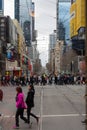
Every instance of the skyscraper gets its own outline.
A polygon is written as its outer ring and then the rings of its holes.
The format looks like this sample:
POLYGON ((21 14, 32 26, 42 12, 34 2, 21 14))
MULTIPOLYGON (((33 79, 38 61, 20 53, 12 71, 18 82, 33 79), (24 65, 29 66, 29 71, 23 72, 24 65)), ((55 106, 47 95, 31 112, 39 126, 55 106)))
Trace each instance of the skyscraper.
POLYGON ((54 30, 52 34, 49 35, 49 50, 50 50, 54 49, 56 42, 56 30, 54 30))
POLYGON ((20 0, 15 0, 15 19, 19 20, 18 21, 19 23, 20 19, 20 0))
POLYGON ((65 29, 64 25, 60 20, 59 23, 59 40, 61 40, 65 41, 65 29))
POLYGON ((3 15, 4 9, 4 1, 2 0, 0 0, 0 15, 3 15))
POLYGON ((36 40, 35 31, 35 15, 34 17, 35 13, 35 5, 33 1, 32 4, 32 10, 31 14, 32 18, 32 41, 35 41, 36 40))
POLYGON ((65 34, 65 39, 69 39, 70 35, 69 37, 69 28, 70 14, 70 7, 71 3, 70 0, 57 0, 57 11, 56 16, 57 14, 56 18, 57 16, 57 29, 56 27, 57 33, 57 39, 61 39, 59 38, 59 34, 60 32, 58 31, 61 31, 62 28, 62 31, 61 35, 62 33, 65 34), (60 27, 59 27, 61 22, 62 26, 63 25, 61 29, 60 27))
POLYGON ((21 0, 20 1, 20 23, 22 27, 24 32, 25 40, 27 46, 31 46, 32 36, 32 15, 31 17, 32 9, 32 0, 23 0, 25 1, 21 0))

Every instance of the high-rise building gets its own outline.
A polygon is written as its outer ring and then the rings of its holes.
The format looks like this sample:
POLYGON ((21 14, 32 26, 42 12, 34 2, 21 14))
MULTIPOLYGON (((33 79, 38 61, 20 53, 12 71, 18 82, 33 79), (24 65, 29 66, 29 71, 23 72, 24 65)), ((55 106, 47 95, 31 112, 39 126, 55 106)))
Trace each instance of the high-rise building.
POLYGON ((15 19, 19 20, 18 21, 19 23, 20 19, 20 0, 15 0, 15 19))
POLYGON ((77 0, 73 0, 71 5, 70 12, 71 17, 70 20, 70 36, 72 40, 72 47, 75 51, 76 49, 77 54, 80 55, 84 55, 85 49, 85 29, 86 25, 85 20, 86 22, 85 17, 85 6, 86 8, 85 3, 87 1, 83 0, 84 1, 77 0))
POLYGON ((27 46, 31 46, 31 38, 30 27, 30 23, 31 25, 30 21, 28 21, 26 20, 23 24, 23 28, 25 40, 27 46))
POLYGON ((32 3, 32 10, 31 14, 32 18, 32 41, 35 41, 36 39, 35 24, 35 5, 33 1, 32 3))
POLYGON ((56 36, 58 40, 59 38, 59 0, 57 0, 56 7, 56 35, 58 36, 56 36))
POLYGON ((51 63, 53 50, 54 50, 56 42, 56 30, 54 30, 52 34, 49 35, 49 63, 51 63))
POLYGON ((64 34, 65 36, 63 36, 63 37, 65 37, 65 39, 69 39, 70 36, 69 36, 69 29, 70 27, 69 27, 69 21, 70 21, 70 13, 69 12, 70 12, 70 5, 71 3, 70 3, 70 0, 57 0, 57 3, 56 6, 57 6, 56 18, 57 18, 57 22, 56 22, 57 25, 56 24, 57 38, 58 40, 61 39, 59 37, 62 37, 62 36, 59 36, 60 35, 59 33, 61 32, 61 29, 62 29, 62 32, 61 35, 64 34), (62 24, 63 26, 59 25, 62 24), (60 28, 60 26, 62 27, 60 28), (63 28, 64 28, 64 29, 63 28), (60 32, 59 31, 60 31, 60 32))
POLYGON ((59 40, 61 40, 65 41, 65 29, 64 25, 60 20, 59 25, 59 40))
POLYGON ((52 49, 54 49, 56 42, 56 31, 54 29, 54 31, 51 35, 50 33, 49 40, 49 47, 50 51, 52 49))
POLYGON ((26 1, 20 0, 20 23, 22 27, 24 32, 25 40, 27 46, 31 46, 32 36, 32 15, 31 17, 32 9, 32 0, 24 0, 26 1))
POLYGON ((0 15, 3 15, 4 9, 4 1, 2 0, 0 0, 0 15))

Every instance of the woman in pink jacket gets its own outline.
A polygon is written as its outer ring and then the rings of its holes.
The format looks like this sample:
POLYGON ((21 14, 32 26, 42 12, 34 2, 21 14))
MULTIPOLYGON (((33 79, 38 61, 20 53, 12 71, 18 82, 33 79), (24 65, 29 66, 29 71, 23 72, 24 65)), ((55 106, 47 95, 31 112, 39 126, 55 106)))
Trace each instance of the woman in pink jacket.
POLYGON ((24 110, 26 106, 25 105, 24 98, 24 94, 22 92, 22 88, 21 87, 17 87, 16 90, 17 93, 16 98, 16 105, 17 109, 15 117, 16 125, 12 128, 16 129, 19 128, 19 115, 20 117, 20 118, 26 122, 27 123, 28 122, 26 118, 23 116, 24 110))

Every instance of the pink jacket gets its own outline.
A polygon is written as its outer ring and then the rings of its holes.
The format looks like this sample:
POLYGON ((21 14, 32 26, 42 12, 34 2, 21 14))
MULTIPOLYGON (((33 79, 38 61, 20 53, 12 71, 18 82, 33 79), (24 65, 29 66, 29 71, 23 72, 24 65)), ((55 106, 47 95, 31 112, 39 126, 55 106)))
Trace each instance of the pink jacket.
POLYGON ((19 93, 17 97, 16 103, 16 107, 19 108, 25 108, 26 106, 25 105, 24 98, 24 94, 23 93, 19 93))

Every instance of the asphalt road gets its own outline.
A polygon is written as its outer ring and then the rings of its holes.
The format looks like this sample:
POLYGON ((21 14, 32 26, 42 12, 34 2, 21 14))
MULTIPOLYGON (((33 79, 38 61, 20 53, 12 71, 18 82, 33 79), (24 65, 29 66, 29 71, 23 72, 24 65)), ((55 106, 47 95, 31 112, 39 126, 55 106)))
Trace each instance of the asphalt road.
MULTIPOLYGON (((85 125, 84 125, 80 122, 85 119, 85 101, 84 97, 85 91, 85 86, 77 85, 70 85, 60 86, 50 85, 52 86, 47 85, 45 86, 35 86, 36 93, 35 96, 35 107, 31 111, 40 117, 39 125, 37 125, 36 120, 31 117, 32 126, 32 130, 85 130, 85 125)), ((16 93, 15 88, 17 87, 2 87, 2 88, 4 95, 3 101, 4 102, 0 103, 0 112, 4 114, 0 120, 0 124, 3 126, 3 130, 10 130, 14 129, 12 128, 15 123, 15 113, 16 109, 15 104, 15 97, 16 93)), ((31 129, 28 124, 25 124, 20 118, 20 130, 27 130, 31 129)), ((28 90, 27 87, 23 87, 23 90, 26 98, 27 90, 28 90)), ((26 110, 25 112, 25 117, 26 115, 26 110)))

